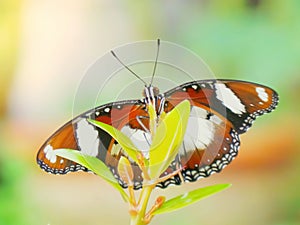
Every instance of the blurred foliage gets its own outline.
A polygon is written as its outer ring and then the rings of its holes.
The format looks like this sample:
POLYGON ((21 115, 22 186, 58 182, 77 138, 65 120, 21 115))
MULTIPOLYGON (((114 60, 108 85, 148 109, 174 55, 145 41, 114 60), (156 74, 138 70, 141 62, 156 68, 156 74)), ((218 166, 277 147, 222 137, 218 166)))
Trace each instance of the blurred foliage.
POLYGON ((0 137, 0 225, 7 225, 14 224, 25 225, 30 223, 26 220, 28 212, 25 210, 23 198, 24 193, 20 192, 22 184, 23 169, 22 162, 18 159, 12 161, 8 153, 12 150, 9 146, 7 141, 3 139, 2 132, 4 132, 2 127, 3 125, 2 119, 6 110, 7 96, 8 98, 10 83, 13 78, 13 74, 17 60, 19 33, 20 1, 18 0, 14 0, 10 1, 0 1, 0 120, 1 124, 0 137))
POLYGON ((152 2, 148 4, 130 2, 133 6, 129 7, 134 22, 148 39, 160 37, 161 39, 181 44, 195 52, 207 62, 217 77, 243 79, 269 85, 278 90, 281 98, 281 104, 289 104, 295 100, 290 98, 290 88, 297 90, 297 94, 300 95, 299 86, 300 82, 299 69, 300 47, 299 43, 300 35, 300 2, 296 0, 281 1, 277 0, 233 0, 223 1, 213 0, 202 0, 200 1, 176 2, 171 5, 165 2, 152 2))
POLYGON ((23 225, 34 224, 30 220, 32 219, 31 204, 26 197, 26 192, 27 188, 25 187, 26 181, 28 174, 28 166, 21 158, 17 158, 11 154, 6 152, 12 152, 13 150, 9 142, 0 137, 0 225, 23 225), (5 152, 7 154, 2 154, 5 152))
POLYGON ((0 117, 5 113, 5 107, 9 91, 9 85, 13 77, 13 73, 15 68, 18 50, 19 33, 20 13, 20 0, 13 0, 9 1, 0 1, 0 117))
POLYGON ((244 1, 212 1, 210 5, 206 6, 207 10, 200 13, 192 13, 193 18, 183 25, 179 39, 186 38, 189 44, 188 47, 196 51, 199 55, 203 56, 212 68, 216 75, 224 77, 231 76, 241 79, 243 78, 258 82, 269 83, 276 85, 288 84, 295 75, 299 73, 298 60, 300 57, 300 46, 298 42, 300 35, 300 15, 298 9, 300 8, 299 1, 264 1, 254 9, 249 7, 245 4, 240 4, 244 1))

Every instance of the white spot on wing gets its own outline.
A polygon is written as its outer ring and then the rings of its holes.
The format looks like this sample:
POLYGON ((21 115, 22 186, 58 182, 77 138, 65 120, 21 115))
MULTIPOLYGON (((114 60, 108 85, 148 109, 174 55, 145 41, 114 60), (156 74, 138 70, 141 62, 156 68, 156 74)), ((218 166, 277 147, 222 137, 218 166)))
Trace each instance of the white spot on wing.
POLYGON ((231 89, 226 87, 226 85, 222 83, 215 83, 216 93, 217 98, 222 102, 224 106, 225 106, 229 109, 234 113, 238 114, 242 114, 246 112, 245 106, 241 103, 240 99, 234 94, 231 89))
POLYGON ((112 147, 111 151, 111 155, 115 156, 119 155, 120 152, 122 148, 121 147, 119 144, 113 144, 112 147))
POLYGON ((82 153, 85 154, 92 156, 97 156, 98 152, 99 144, 98 132, 95 127, 91 124, 85 119, 81 119, 77 124, 76 134, 78 145, 79 146, 82 153))
POLYGON ((199 89, 198 88, 198 86, 196 85, 192 85, 192 88, 195 90, 199 89))
POLYGON ((43 152, 44 151, 46 159, 47 159, 51 162, 49 163, 55 163, 57 159, 57 157, 54 150, 53 151, 53 147, 49 144, 44 148, 43 152))
MULTIPOLYGON (((186 150, 194 150, 195 148, 200 149, 206 149, 206 148, 214 139, 215 132, 215 128, 213 125, 212 121, 205 119, 207 115, 207 111, 198 107, 192 107, 190 115, 187 126, 186 132, 184 137, 184 141, 183 145, 186 150)), ((179 147, 183 149, 183 146, 179 147)))
POLYGON ((222 120, 221 119, 221 118, 215 115, 214 115, 210 117, 210 120, 215 123, 219 125, 220 125, 225 122, 222 120))
POLYGON ((150 133, 144 131, 139 129, 133 129, 128 126, 124 126, 121 130, 121 132, 128 136, 135 146, 140 150, 142 150, 145 157, 148 157, 149 148, 150 148, 151 137, 150 133))
POLYGON ((268 97, 269 97, 267 93, 266 92, 265 88, 259 87, 257 87, 256 90, 257 94, 258 92, 258 96, 262 101, 266 102, 268 101, 268 97))
POLYGON ((109 113, 110 112, 110 108, 108 107, 107 106, 104 110, 104 112, 109 113))

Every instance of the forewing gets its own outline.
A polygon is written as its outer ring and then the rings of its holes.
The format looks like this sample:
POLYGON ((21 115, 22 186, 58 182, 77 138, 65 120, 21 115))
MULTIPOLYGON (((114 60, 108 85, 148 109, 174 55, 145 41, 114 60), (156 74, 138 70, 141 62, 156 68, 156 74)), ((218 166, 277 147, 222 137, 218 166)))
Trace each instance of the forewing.
POLYGON ((185 99, 189 99, 192 105, 200 107, 219 115, 222 116, 232 123, 234 129, 240 134, 246 132, 251 126, 256 117, 263 114, 268 113, 275 109, 278 103, 278 94, 272 89, 262 85, 249 82, 233 80, 202 80, 188 83, 179 86, 165 93, 165 96, 167 100, 167 111, 176 105, 181 101, 185 99))
POLYGON ((69 160, 56 156, 54 150, 63 148, 76 150, 88 155, 96 157, 103 161, 112 169, 116 167, 118 158, 121 156, 122 152, 112 153, 112 150, 115 150, 117 143, 109 134, 97 127, 91 124, 87 120, 88 118, 106 123, 119 129, 129 123, 132 124, 132 127, 140 128, 140 124, 136 120, 136 115, 144 113, 143 106, 137 99, 132 101, 124 101, 107 104, 86 112, 80 115, 67 123, 55 132, 42 146, 39 150, 37 156, 37 162, 41 168, 48 172, 56 174, 64 174, 70 171, 82 170, 87 171, 87 169, 78 164, 69 160))

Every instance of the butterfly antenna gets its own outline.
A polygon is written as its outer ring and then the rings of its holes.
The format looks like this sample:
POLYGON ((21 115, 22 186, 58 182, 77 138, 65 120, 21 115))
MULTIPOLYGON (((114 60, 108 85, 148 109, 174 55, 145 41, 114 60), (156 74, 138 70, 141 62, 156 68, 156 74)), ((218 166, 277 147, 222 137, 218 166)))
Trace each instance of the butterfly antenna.
POLYGON ((158 58, 160 45, 160 39, 157 39, 157 50, 155 62, 153 70, 153 72, 151 80, 150 85, 152 85, 154 77, 156 70, 158 58))
POLYGON ((126 65, 123 63, 115 53, 115 52, 111 50, 111 54, 118 60, 121 65, 122 65, 129 71, 137 78, 144 83, 145 86, 147 86, 147 83, 139 76, 126 65))

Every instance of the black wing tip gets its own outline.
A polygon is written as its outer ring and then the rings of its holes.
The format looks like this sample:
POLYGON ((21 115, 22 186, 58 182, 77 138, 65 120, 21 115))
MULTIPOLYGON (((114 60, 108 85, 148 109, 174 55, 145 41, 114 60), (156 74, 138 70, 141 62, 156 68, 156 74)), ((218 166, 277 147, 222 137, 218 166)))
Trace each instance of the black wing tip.
POLYGON ((279 103, 279 96, 277 92, 272 89, 273 91, 272 98, 272 102, 269 107, 265 109, 259 110, 253 113, 248 115, 244 120, 243 126, 239 127, 237 130, 239 134, 242 134, 249 130, 252 126, 257 117, 265 114, 270 113, 276 109, 279 103))

